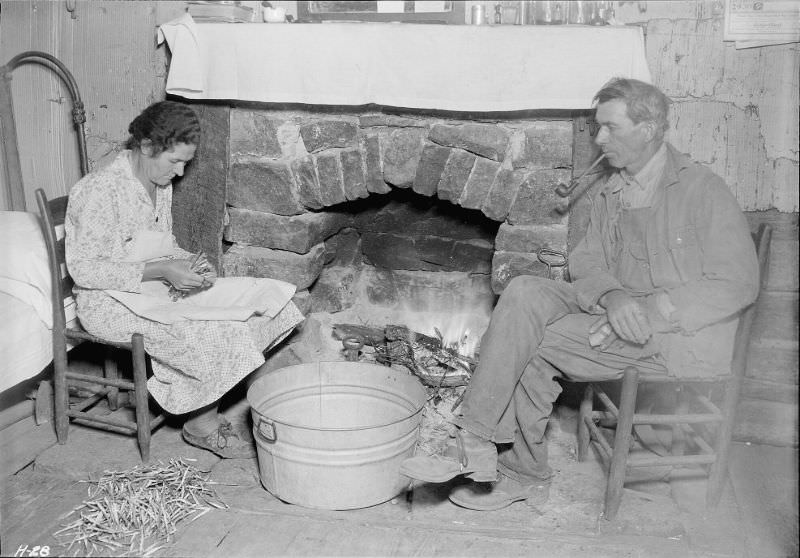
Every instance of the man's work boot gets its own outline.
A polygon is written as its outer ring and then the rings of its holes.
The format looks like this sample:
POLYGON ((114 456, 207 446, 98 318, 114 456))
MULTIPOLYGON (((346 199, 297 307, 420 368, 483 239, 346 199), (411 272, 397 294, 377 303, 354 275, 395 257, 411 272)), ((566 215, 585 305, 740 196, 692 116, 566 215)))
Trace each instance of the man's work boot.
POLYGON ((454 503, 465 508, 482 511, 492 511, 504 508, 517 501, 525 500, 529 506, 536 507, 546 503, 549 498, 550 480, 545 480, 528 484, 520 482, 507 476, 500 472, 498 481, 491 483, 471 483, 455 488, 448 497, 454 503))
POLYGON ((442 455, 418 455, 407 459, 401 464, 400 473, 416 480, 433 483, 441 483, 446 482, 459 475, 464 475, 476 481, 493 481, 497 479, 497 450, 494 443, 483 439, 465 430, 458 429, 455 436, 455 440, 450 442, 442 455))

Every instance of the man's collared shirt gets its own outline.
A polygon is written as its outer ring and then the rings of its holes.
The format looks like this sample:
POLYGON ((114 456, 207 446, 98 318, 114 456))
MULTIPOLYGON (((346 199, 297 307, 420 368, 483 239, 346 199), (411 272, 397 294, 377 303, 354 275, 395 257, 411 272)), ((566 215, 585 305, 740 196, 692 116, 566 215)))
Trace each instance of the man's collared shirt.
POLYGON ((664 142, 643 168, 633 176, 622 168, 617 175, 618 185, 613 189, 620 192, 620 201, 623 208, 631 209, 651 207, 656 190, 662 176, 666 160, 666 144, 664 142))

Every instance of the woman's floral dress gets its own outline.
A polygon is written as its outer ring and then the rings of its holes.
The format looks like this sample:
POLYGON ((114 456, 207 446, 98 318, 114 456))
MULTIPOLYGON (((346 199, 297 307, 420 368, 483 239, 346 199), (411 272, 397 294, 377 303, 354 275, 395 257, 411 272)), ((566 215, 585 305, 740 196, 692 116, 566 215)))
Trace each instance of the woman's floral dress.
POLYGON ((152 360, 153 375, 148 382, 149 391, 165 410, 174 414, 185 413, 211 404, 264 362, 263 352, 287 336, 304 318, 290 300, 275 317, 254 316, 245 321, 181 321, 166 325, 139 316, 103 291, 108 290, 139 292, 145 262, 128 261, 131 240, 140 232, 146 230, 168 233, 175 247, 174 257, 189 259, 193 254, 179 248, 172 233, 172 186, 157 187, 155 208, 145 189, 134 175, 129 160, 129 151, 124 151, 106 167, 84 177, 71 189, 65 225, 67 267, 74 281, 78 316, 82 325, 89 333, 111 341, 129 341, 133 332, 144 335, 145 348, 152 360))

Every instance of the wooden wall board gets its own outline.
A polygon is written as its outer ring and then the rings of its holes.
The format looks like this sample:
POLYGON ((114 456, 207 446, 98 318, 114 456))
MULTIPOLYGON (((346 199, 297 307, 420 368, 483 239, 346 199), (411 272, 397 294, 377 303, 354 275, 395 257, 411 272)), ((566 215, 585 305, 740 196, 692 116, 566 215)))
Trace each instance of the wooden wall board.
POLYGON ((643 25, 645 32, 647 57, 654 82, 678 103, 682 103, 684 116, 690 115, 696 125, 685 124, 670 135, 676 144, 682 144, 692 157, 707 163, 727 181, 745 210, 761 210, 775 208, 785 212, 797 212, 800 207, 798 196, 798 146, 800 47, 797 43, 749 49, 736 49, 733 43, 723 41, 724 7, 722 1, 701 0, 694 1, 618 3, 615 19, 621 23, 643 25), (693 102, 701 105, 691 111, 693 102), (710 103, 721 103, 715 109, 710 103))
MULTIPOLYGON (((163 99, 166 74, 166 48, 156 46, 156 26, 181 14, 185 8, 185 2, 138 2, 77 0, 73 16, 66 9, 67 3, 26 0, 13 2, 3 1, 0 23, 0 63, 4 64, 14 55, 27 50, 39 50, 55 56, 65 64, 74 76, 86 108, 87 149, 91 166, 126 139, 128 124, 139 111, 153 101, 163 99)), ((38 187, 44 188, 49 197, 64 195, 80 176, 77 143, 73 130, 68 93, 55 75, 44 67, 25 65, 14 72, 12 89, 23 175, 29 210, 35 209, 33 191, 38 187)))

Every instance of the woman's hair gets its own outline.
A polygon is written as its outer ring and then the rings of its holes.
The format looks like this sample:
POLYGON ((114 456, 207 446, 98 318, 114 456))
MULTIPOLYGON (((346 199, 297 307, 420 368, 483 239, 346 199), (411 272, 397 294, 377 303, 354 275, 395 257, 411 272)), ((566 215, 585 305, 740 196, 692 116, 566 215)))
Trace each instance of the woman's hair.
POLYGON ((199 141, 201 132, 199 120, 193 109, 186 105, 171 101, 161 101, 153 104, 142 111, 131 123, 128 128, 130 135, 124 146, 128 149, 140 149, 143 140, 149 140, 153 148, 153 156, 157 155, 179 143, 197 145, 199 141))
POLYGON ((662 138, 669 126, 667 119, 670 101, 668 97, 656 87, 639 80, 622 78, 613 78, 602 87, 594 97, 593 102, 598 104, 617 99, 626 103, 628 117, 635 123, 646 121, 651 121, 655 123, 658 136, 662 138))

